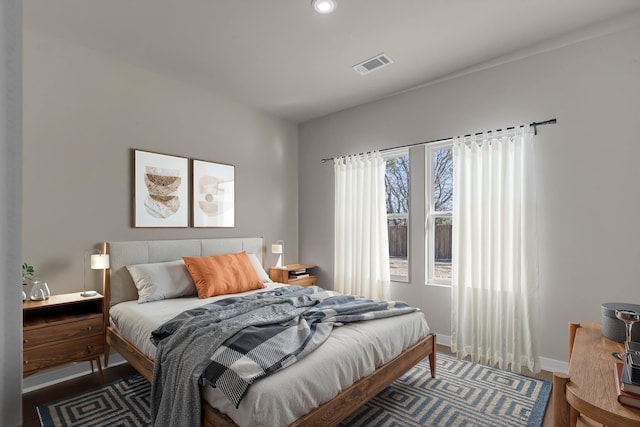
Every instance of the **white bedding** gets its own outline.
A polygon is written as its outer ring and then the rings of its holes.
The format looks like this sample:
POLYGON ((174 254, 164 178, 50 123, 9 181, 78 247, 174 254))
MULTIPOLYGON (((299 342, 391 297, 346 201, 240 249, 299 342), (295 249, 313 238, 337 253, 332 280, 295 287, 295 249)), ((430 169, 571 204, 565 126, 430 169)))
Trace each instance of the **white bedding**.
MULTIPOLYGON (((427 334, 429 329, 422 312, 418 312, 400 316, 367 321, 335 328, 330 337, 321 347, 297 363, 275 374, 254 383, 237 409, 216 388, 202 387, 201 392, 204 398, 211 406, 228 415, 241 427, 264 426, 286 426, 328 400, 356 381, 370 374, 379 366, 388 362, 427 334)), ((224 298, 220 296, 206 299, 183 298, 139 304, 135 301, 129 301, 113 306, 110 311, 112 327, 151 359, 155 358, 155 347, 149 339, 151 331, 183 311, 224 298)), ((244 294, 259 292, 287 285, 266 282, 267 288, 257 291, 252 291, 244 294)))

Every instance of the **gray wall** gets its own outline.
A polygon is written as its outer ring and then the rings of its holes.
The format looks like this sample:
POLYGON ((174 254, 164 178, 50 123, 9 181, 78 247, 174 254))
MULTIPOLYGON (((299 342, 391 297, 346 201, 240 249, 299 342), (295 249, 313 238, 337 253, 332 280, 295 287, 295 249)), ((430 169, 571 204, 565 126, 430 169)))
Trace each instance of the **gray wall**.
MULTIPOLYGON (((267 245, 283 238, 286 246, 285 262, 296 262, 298 234, 297 126, 217 95, 73 44, 30 31, 24 31, 24 214, 22 259, 35 265, 38 277, 47 281, 53 293, 76 292, 83 288, 83 260, 85 251, 97 247, 101 241, 243 236, 263 236, 267 245), (132 228, 132 148, 235 165, 236 176, 236 228, 132 228)), ((100 272, 87 270, 88 287, 100 290, 100 272)), ((268 252, 265 264, 273 266, 276 257, 268 252)))
MULTIPOLYGON (((567 361, 567 322, 600 321, 600 303, 614 301, 640 302, 640 223, 637 218, 640 207, 640 166, 640 141, 637 128, 640 106, 640 20, 635 19, 629 28, 465 75, 305 123, 300 128, 300 232, 300 256, 322 266, 320 282, 331 283, 333 272, 333 165, 320 163, 320 159, 515 125, 556 117, 559 124, 540 128, 536 143, 540 269, 542 356, 557 361, 567 361)), ((410 283, 393 285, 392 297, 409 301, 424 310, 433 331, 450 336, 450 288, 424 285, 424 195, 423 150, 415 150, 411 187, 412 206, 410 283)))
POLYGON ((21 371, 22 365, 21 344, 22 340, 20 290, 20 246, 21 214, 22 128, 21 76, 22 64, 22 2, 16 0, 0 2, 0 61, 2 65, 0 72, 0 146, 0 172, 2 176, 0 188, 0 198, 2 202, 0 212, 0 271, 3 290, 0 300, 0 320, 2 327, 0 342, 0 421, 3 426, 21 426, 21 371))

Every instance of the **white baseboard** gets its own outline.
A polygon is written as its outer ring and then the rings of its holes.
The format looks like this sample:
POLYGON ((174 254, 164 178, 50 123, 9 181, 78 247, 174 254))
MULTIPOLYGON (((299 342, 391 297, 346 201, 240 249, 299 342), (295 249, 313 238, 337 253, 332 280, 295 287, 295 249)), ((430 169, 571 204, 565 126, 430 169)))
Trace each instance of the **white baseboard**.
MULTIPOLYGON (((49 369, 40 373, 29 376, 23 379, 22 386, 22 393, 26 393, 75 378, 86 375, 91 373, 90 363, 88 362, 79 362, 71 363, 62 367, 49 369)), ((109 367, 126 363, 126 361, 118 352, 111 352, 109 358, 109 367)), ((103 365, 105 360, 101 359, 103 365)))
POLYGON ((541 369, 550 372, 558 372, 568 374, 568 362, 561 361, 553 359, 545 358, 541 357, 540 359, 541 365, 541 369))
MULTIPOLYGON (((541 369, 550 372, 557 372, 568 373, 568 363, 563 361, 541 357, 540 360, 540 365, 541 369)), ((437 334, 436 340, 437 344, 449 347, 451 347, 451 337, 446 335, 437 334)))
POLYGON ((438 334, 436 334, 436 341, 437 345, 442 345, 447 347, 451 347, 451 337, 446 335, 438 334))

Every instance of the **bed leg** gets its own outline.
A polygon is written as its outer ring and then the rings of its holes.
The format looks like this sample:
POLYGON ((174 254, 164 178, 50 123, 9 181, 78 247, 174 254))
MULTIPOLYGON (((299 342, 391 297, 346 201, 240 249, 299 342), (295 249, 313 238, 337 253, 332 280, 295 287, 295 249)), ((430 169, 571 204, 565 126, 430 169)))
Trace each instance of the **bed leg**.
POLYGON ((110 350, 110 345, 105 343, 104 360, 104 364, 105 368, 108 367, 109 358, 110 350))
POLYGON ((436 334, 432 334, 432 351, 429 355, 429 362, 431 374, 431 377, 434 378, 436 377, 436 334))

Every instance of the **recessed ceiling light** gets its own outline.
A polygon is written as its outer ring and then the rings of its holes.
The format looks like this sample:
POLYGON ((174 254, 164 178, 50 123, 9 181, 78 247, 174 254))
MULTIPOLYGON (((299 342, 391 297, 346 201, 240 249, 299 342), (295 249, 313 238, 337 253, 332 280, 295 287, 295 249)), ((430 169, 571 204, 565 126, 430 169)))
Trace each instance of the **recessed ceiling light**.
POLYGON ((334 0, 312 0, 311 2, 313 7, 315 11, 322 14, 326 14, 330 13, 334 11, 336 7, 336 1, 334 0))

